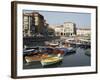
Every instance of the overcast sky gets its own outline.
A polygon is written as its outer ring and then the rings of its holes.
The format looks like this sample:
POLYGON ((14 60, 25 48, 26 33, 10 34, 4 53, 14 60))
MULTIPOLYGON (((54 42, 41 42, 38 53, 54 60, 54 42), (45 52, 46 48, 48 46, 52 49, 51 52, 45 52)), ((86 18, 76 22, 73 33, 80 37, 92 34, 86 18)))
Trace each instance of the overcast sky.
POLYGON ((64 23, 65 22, 71 22, 76 23, 76 27, 78 28, 83 27, 87 28, 85 27, 90 27, 91 25, 91 14, 87 13, 78 13, 66 12, 62 12, 48 11, 34 11, 28 10, 24 10, 25 14, 27 12, 31 13, 32 12, 38 12, 42 15, 43 15, 45 20, 46 20, 48 24, 52 25, 56 25, 54 24, 59 25, 60 25, 64 23))

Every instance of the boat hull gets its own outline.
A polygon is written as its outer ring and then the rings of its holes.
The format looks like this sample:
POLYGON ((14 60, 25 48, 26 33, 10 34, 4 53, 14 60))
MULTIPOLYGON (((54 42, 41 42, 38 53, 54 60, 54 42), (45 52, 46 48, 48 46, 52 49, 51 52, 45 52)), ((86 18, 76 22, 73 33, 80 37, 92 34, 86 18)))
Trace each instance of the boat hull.
POLYGON ((39 62, 40 60, 41 59, 36 59, 36 60, 28 58, 25 58, 25 60, 27 63, 34 62, 39 62))
MULTIPOLYGON (((47 61, 41 60, 41 62, 42 66, 46 66, 58 63, 58 62, 62 61, 62 58, 58 58, 57 60, 53 61, 45 62, 47 61)), ((56 56, 55 58, 57 58, 56 56)))

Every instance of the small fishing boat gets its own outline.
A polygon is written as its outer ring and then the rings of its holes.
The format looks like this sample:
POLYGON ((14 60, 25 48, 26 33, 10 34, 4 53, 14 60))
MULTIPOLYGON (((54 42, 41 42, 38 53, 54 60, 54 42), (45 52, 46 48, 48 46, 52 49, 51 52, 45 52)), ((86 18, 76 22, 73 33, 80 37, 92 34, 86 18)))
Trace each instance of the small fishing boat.
POLYGON ((41 60, 42 67, 43 66, 45 66, 54 64, 59 62, 62 61, 63 57, 59 56, 62 54, 58 54, 58 56, 50 56, 41 60))
POLYGON ((60 45, 56 42, 47 42, 46 40, 45 45, 47 45, 53 47, 59 46, 60 45))
POLYGON ((37 54, 39 55, 29 56, 25 56, 25 60, 27 63, 32 62, 41 61, 41 59, 43 59, 49 56, 46 54, 37 54))
POLYGON ((58 46, 58 44, 56 43, 51 43, 48 45, 53 46, 58 46))
POLYGON ((31 56, 26 56, 25 59, 27 63, 33 62, 40 61, 40 57, 38 56, 33 56, 35 57, 31 56))

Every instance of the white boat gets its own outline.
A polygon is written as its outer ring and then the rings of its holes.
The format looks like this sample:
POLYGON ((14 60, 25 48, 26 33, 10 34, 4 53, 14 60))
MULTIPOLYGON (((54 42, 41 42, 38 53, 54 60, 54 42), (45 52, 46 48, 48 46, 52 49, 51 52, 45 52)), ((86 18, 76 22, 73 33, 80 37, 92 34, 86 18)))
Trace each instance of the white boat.
POLYGON ((58 44, 56 43, 51 43, 48 45, 54 46, 58 46, 58 44))
POLYGON ((46 45, 53 46, 54 47, 60 45, 58 43, 50 42, 46 41, 45 44, 46 45))

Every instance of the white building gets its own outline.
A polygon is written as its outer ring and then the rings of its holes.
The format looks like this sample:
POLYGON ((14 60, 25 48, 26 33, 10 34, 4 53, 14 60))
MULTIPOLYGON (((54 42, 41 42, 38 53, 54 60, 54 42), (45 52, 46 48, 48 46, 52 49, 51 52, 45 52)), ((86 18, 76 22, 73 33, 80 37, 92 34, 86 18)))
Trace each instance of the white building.
POLYGON ((62 25, 52 25, 48 26, 52 28, 53 29, 54 29, 56 37, 57 36, 69 36, 76 35, 76 25, 74 23, 70 22, 66 22, 62 25))
POLYGON ((63 26, 64 28, 64 33, 67 37, 68 36, 76 35, 76 24, 71 22, 64 22, 63 26))
POLYGON ((80 36, 90 36, 91 34, 91 29, 89 28, 77 28, 77 35, 80 36))

